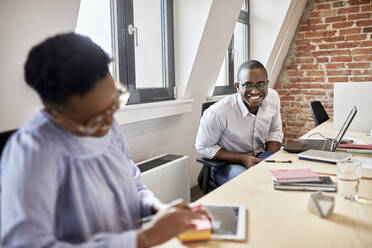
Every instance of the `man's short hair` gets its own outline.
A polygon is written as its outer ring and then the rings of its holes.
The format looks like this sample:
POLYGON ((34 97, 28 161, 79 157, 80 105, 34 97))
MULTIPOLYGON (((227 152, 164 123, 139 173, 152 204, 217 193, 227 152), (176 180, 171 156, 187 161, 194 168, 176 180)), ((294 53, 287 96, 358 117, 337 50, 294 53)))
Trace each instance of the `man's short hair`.
POLYGON ((241 71, 245 70, 260 69, 265 70, 263 71, 267 74, 265 75, 268 76, 266 69, 263 64, 256 60, 249 60, 240 65, 237 75, 238 81, 240 81, 240 75, 241 71))
POLYGON ((104 50, 96 44, 90 38, 74 33, 64 33, 49 38, 32 48, 29 53, 24 68, 24 74, 26 83, 36 91, 44 104, 52 103, 53 104, 63 104, 70 96, 75 95, 83 96, 94 87, 97 82, 106 77, 109 71, 108 66, 111 60, 104 50))

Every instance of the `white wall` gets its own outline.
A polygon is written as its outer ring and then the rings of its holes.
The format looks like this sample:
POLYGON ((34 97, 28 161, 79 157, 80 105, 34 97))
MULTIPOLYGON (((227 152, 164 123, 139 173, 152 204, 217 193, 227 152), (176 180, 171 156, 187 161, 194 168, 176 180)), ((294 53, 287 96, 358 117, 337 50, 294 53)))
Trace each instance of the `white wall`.
POLYGON ((0 56, 1 60, 0 73, 0 112, 1 116, 0 127, 0 131, 6 130, 19 127, 28 119, 32 116, 36 109, 41 106, 40 102, 36 94, 29 88, 26 85, 23 78, 23 66, 29 50, 34 45, 49 36, 64 31, 71 31, 75 29, 79 5, 81 1, 73 0, 66 0, 62 1, 58 0, 0 0, 0 56))
MULTIPOLYGON (((255 59, 261 61, 265 66, 267 63, 270 55, 288 9, 291 2, 291 0, 254 0, 250 0, 251 20, 251 59, 255 59)), ((299 1, 297 0, 292 0, 293 1, 299 1)))
MULTIPOLYGON (((199 123, 201 103, 205 101, 212 93, 224 55, 229 43, 241 5, 243 0, 176 0, 174 4, 175 61, 177 92, 180 98, 194 98, 193 109, 191 113, 129 124, 122 126, 129 143, 133 160, 137 162, 164 153, 175 153, 189 155, 191 159, 190 171, 191 185, 196 185, 196 177, 201 167, 194 159, 199 155, 195 152, 194 141, 199 123)), ((0 131, 18 127, 28 119, 40 105, 36 95, 23 83, 23 63, 30 47, 48 36, 62 31, 73 30, 76 24, 79 1, 71 0, 15 0, 0 0, 0 7, 0 53, 2 60, 2 65, 0 69, 0 113, 1 117, 0 131)), ((284 19, 289 0, 280 0, 281 5, 274 0, 261 1, 272 3, 264 5, 260 4, 258 0, 252 0, 252 5, 254 17, 252 21, 252 43, 251 52, 254 58, 266 62, 280 27, 280 20, 284 19), (267 16, 269 21, 264 21, 267 16), (264 8, 262 11, 256 8, 264 8)))

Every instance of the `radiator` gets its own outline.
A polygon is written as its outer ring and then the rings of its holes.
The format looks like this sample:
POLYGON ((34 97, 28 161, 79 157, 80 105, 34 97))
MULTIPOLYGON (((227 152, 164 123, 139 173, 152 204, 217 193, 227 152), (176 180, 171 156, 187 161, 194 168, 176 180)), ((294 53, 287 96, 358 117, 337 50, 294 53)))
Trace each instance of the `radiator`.
POLYGON ((143 161, 137 164, 141 172, 141 176, 144 184, 164 203, 168 203, 181 197, 186 202, 190 203, 190 192, 189 171, 188 167, 190 157, 183 155, 166 154, 168 155, 163 155, 143 161))

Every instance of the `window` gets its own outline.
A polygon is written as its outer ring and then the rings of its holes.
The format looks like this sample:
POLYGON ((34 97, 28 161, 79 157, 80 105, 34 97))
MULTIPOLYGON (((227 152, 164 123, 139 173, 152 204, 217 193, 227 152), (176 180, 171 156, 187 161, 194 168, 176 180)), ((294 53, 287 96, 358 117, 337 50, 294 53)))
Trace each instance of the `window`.
MULTIPOLYGON (((76 33, 88 36, 96 43, 104 49, 107 54, 111 57, 113 57, 112 39, 111 18, 111 10, 110 1, 94 0, 81 0, 78 17, 76 29, 76 33)), ((110 64, 110 71, 113 72, 113 66, 114 65, 110 64)))
POLYGON ((118 71, 120 81, 129 89, 131 96, 129 100, 129 104, 159 101, 170 100, 175 98, 174 52, 173 51, 173 0, 116 0, 116 13, 117 31, 118 71))
POLYGON ((218 76, 213 94, 214 96, 219 95, 223 95, 230 94, 236 92, 234 85, 234 83, 237 79, 236 78, 236 74, 239 67, 244 61, 248 60, 249 56, 249 4, 249 0, 245 0, 236 25, 234 31, 232 38, 229 45, 228 50, 225 56, 218 76))

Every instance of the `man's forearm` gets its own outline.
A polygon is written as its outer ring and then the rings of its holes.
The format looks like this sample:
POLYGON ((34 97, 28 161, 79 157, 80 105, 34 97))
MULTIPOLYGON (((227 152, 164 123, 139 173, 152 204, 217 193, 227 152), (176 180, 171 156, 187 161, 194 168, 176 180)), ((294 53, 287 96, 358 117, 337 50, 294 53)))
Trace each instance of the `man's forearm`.
POLYGON ((241 154, 234 152, 229 151, 223 148, 222 148, 218 150, 218 151, 213 158, 213 159, 226 161, 227 162, 235 164, 244 164, 244 156, 248 156, 247 155, 241 154))
POLYGON ((281 143, 276 141, 270 141, 266 142, 265 146, 265 150, 268 151, 276 152, 280 150, 281 146, 281 143))

